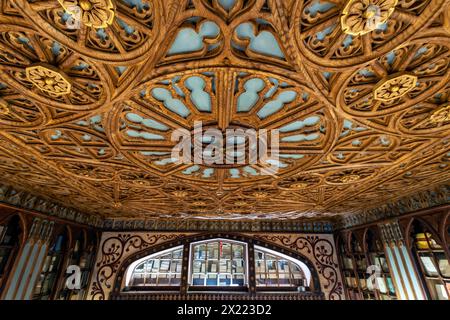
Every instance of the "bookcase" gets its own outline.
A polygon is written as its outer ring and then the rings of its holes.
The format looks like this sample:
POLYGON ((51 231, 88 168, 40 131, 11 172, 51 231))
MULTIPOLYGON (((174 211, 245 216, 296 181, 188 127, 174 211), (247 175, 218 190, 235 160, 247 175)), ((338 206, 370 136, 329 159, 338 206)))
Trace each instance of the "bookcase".
POLYGON ((341 260, 342 272, 346 286, 348 298, 352 300, 393 300, 397 299, 396 291, 386 258, 383 245, 377 229, 375 227, 360 230, 356 236, 353 232, 347 236, 349 240, 348 246, 345 241, 345 237, 338 237, 337 240, 341 260))
MULTIPOLYGON (((416 219, 413 223, 410 236, 411 236, 412 250, 417 263, 421 271, 426 288, 431 299, 436 300, 450 300, 450 266, 449 247, 445 248, 445 244, 443 242, 431 227, 427 226, 427 224, 416 219)), ((447 225, 446 236, 448 240, 450 230, 447 225)))
POLYGON ((5 285, 5 283, 15 259, 17 253, 20 246, 20 236, 22 232, 20 225, 20 218, 16 215, 4 223, 5 224, 0 225, 0 293, 5 285))
POLYGON ((64 258, 67 251, 68 240, 67 229, 64 229, 64 231, 56 237, 53 243, 51 244, 46 257, 44 260, 41 271, 39 275, 34 289, 33 300, 46 300, 53 299, 53 295, 55 294, 55 290, 63 268, 64 258))
POLYGON ((94 264, 96 245, 97 240, 95 232, 89 233, 81 230, 68 255, 69 255, 65 266, 66 268, 71 265, 77 265, 80 269, 80 289, 69 289, 66 284, 67 279, 72 274, 63 274, 58 297, 59 300, 81 300, 86 296, 88 288, 90 275, 94 264))

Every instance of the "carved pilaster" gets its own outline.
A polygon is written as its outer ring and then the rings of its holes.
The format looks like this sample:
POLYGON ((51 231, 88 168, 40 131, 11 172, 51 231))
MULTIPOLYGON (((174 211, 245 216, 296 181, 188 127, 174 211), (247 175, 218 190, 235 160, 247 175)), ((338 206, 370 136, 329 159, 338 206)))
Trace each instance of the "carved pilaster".
POLYGON ((38 218, 34 218, 33 223, 30 229, 28 236, 28 240, 34 242, 34 243, 39 242, 44 243, 49 242, 50 239, 52 235, 54 227, 54 222, 43 219, 38 218))
POLYGON ((391 245, 395 245, 400 246, 404 244, 404 238, 401 230, 397 220, 388 223, 380 224, 379 223, 379 227, 381 232, 381 236, 384 243, 390 246, 391 245))

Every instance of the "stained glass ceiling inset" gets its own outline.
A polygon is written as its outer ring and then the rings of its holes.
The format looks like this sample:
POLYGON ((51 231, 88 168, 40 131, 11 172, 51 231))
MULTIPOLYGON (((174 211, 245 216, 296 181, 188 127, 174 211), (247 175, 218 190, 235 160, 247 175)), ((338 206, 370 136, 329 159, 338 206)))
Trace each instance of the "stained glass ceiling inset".
MULTIPOLYGON (((111 218, 214 219, 281 219, 318 218, 360 213, 366 209, 449 182, 450 136, 450 0, 423 1, 413 0, 226 0, 3 0, 0 6, 0 173, 6 182, 87 213, 111 218), (279 158, 269 164, 277 169, 276 175, 265 175, 263 164, 222 165, 177 162, 173 155, 172 134, 181 128, 191 133, 201 120, 204 134, 200 141, 192 133, 192 142, 203 145, 213 140, 209 128, 224 132, 228 129, 279 131, 279 158)), ((236 138, 234 144, 243 144, 246 152, 254 147, 250 142, 236 138)))

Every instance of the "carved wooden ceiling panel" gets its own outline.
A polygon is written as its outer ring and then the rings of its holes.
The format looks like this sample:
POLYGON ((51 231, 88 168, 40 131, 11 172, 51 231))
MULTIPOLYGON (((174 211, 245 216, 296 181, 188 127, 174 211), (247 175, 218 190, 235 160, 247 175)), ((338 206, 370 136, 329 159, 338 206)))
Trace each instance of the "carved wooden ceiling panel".
POLYGON ((0 5, 0 173, 6 182, 87 213, 109 218, 268 219, 327 218, 364 210, 450 181, 450 0, 53 0, 1 0, 0 5), (261 164, 235 165, 179 164, 170 154, 176 143, 170 137, 179 128, 192 132, 197 121, 202 121, 204 128, 230 129, 280 130, 280 141, 276 175, 263 175, 261 164))

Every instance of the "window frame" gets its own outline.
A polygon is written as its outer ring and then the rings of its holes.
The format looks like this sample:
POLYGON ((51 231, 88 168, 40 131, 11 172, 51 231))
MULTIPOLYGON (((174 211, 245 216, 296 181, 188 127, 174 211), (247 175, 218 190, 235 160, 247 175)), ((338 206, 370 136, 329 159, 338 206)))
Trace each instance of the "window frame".
POLYGON ((184 245, 179 245, 163 250, 153 253, 137 260, 130 264, 127 268, 124 279, 125 282, 124 291, 164 291, 168 290, 171 291, 175 291, 180 289, 182 283, 183 267, 183 259, 184 245), (180 249, 182 253, 180 260, 181 265, 180 278, 180 283, 176 285, 159 285, 157 284, 153 285, 149 284, 143 285, 131 285, 132 277, 137 266, 149 260, 155 259, 155 257, 162 256, 166 254, 171 253, 180 249))
MULTIPOLYGON (((189 243, 189 255, 188 264, 187 283, 188 291, 247 291, 249 286, 249 266, 248 243, 241 241, 223 238, 213 238, 205 240, 197 241, 189 243), (244 262, 244 285, 232 285, 224 286, 216 285, 218 286, 206 285, 193 285, 193 274, 194 253, 194 246, 203 244, 207 245, 209 243, 218 242, 222 242, 241 245, 243 246, 243 256, 242 258, 244 262)), ((220 268, 220 256, 217 261, 220 268)), ((220 272, 217 272, 217 276, 219 279, 220 272)), ((208 272, 205 270, 205 276, 208 272)), ((205 264, 208 260, 206 257, 205 264)))
POLYGON ((437 256, 439 254, 443 255, 447 261, 447 264, 450 264, 450 259, 445 248, 445 244, 440 237, 433 232, 426 224, 419 220, 415 220, 417 230, 412 229, 410 235, 412 239, 411 244, 411 248, 414 254, 415 261, 418 266, 426 289, 430 299, 435 300, 447 301, 450 300, 450 276, 445 275, 441 270, 437 256), (438 274, 430 275, 422 258, 426 256, 427 254, 430 261, 438 274), (441 285, 446 292, 447 299, 441 299, 437 290, 436 285, 441 285), (418 242, 426 243, 426 248, 418 248, 418 242), (417 236, 422 233, 425 240, 418 240, 417 236), (433 246, 437 244, 437 248, 433 246))
MULTIPOLYGON (((311 286, 312 280, 312 274, 310 269, 305 263, 300 260, 287 255, 277 251, 266 248, 266 247, 255 245, 254 247, 255 259, 254 257, 255 269, 255 286, 257 291, 297 291, 299 287, 304 287, 306 292, 311 286), (276 274, 278 277, 273 279, 277 279, 278 283, 277 285, 258 285, 257 281, 258 279, 257 277, 258 273, 256 270, 256 261, 257 261, 256 257, 257 251, 274 256, 276 258, 277 266, 276 274), (302 286, 284 285, 280 285, 279 280, 281 279, 279 276, 278 264, 280 260, 287 260, 290 268, 290 263, 296 265, 301 271, 305 277, 306 281, 306 285, 302 286)), ((271 260, 263 259, 265 263, 271 260)), ((286 274, 293 275, 290 271, 286 274)), ((268 275, 267 269, 264 274, 268 275)))

